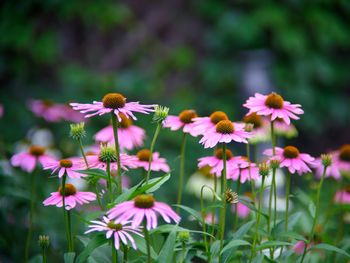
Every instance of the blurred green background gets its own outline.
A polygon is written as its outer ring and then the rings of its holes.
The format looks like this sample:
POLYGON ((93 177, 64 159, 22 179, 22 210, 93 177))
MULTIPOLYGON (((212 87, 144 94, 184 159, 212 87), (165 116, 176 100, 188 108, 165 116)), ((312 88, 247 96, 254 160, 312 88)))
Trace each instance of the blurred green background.
MULTIPOLYGON (((74 143, 66 136, 69 132, 68 123, 48 124, 33 116, 26 106, 27 100, 31 98, 49 99, 56 102, 88 102, 101 99, 106 92, 121 92, 131 101, 162 104, 171 108, 171 114, 177 114, 185 108, 195 108, 201 116, 216 110, 226 110, 233 120, 239 120, 246 112, 242 105, 246 99, 256 91, 267 93, 269 88, 280 93, 289 101, 302 104, 305 113, 296 124, 301 136, 293 142, 306 152, 316 155, 349 142, 350 126, 350 0, 332 0, 304 1, 300 0, 278 1, 232 1, 200 0, 190 1, 178 0, 156 1, 89 1, 27 0, 23 1, 2 1, 0 17, 0 101, 4 106, 5 112, 0 124, 1 154, 9 158, 13 152, 13 143, 23 139, 32 126, 49 127, 55 134, 55 146, 68 156, 74 154, 74 143)), ((177 169, 181 134, 163 130, 156 147, 169 160, 173 169, 177 169)), ((196 159, 208 153, 192 137, 189 141, 187 168, 188 174, 195 171, 196 159)), ((89 136, 108 124, 108 117, 92 119, 87 125, 89 136)), ((139 124, 152 134, 154 130, 150 116, 144 117, 139 115, 139 124)), ((176 189, 172 189, 168 194, 169 200, 175 201, 176 189)), ((53 190, 58 182, 51 182, 53 190)), ((93 142, 89 137, 84 143, 93 142)), ((14 255, 15 251, 5 252, 14 255)), ((0 245, 4 246, 4 239, 0 245)))

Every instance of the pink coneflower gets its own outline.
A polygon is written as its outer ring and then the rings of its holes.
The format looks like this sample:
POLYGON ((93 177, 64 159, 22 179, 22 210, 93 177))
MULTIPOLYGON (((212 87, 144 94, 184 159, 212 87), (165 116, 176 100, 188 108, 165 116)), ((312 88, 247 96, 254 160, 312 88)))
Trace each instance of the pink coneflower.
MULTIPOLYGON (((124 114, 120 114, 121 121, 117 124, 119 125, 118 131, 119 145, 120 149, 124 149, 131 150, 134 148, 140 147, 143 145, 146 135, 145 130, 137 126, 133 125, 133 121, 125 116, 124 114)), ((97 132, 94 137, 97 142, 114 144, 114 133, 112 125, 110 125, 97 132)))
MULTIPOLYGON (((74 185, 70 184, 65 184, 65 193, 64 197, 65 203, 66 208, 64 209, 69 210, 73 208, 78 204, 82 205, 80 204, 88 203, 92 201, 96 200, 96 194, 91 192, 83 192, 77 191, 77 190, 74 185)), ((63 206, 63 202, 62 189, 60 186, 57 192, 50 193, 52 195, 43 202, 44 206, 54 205, 58 207, 62 207, 63 206)))
POLYGON ((221 111, 215 111, 208 117, 199 117, 193 118, 193 127, 196 132, 200 135, 204 135, 206 132, 207 131, 215 127, 217 123, 221 121, 222 120, 228 120, 227 114, 221 111))
POLYGON ((73 178, 78 178, 87 176, 87 174, 82 174, 75 171, 81 169, 81 162, 80 158, 71 158, 69 159, 63 159, 59 161, 54 161, 45 163, 44 167, 43 165, 44 170, 50 169, 52 170, 52 174, 56 172, 58 172, 58 177, 61 178, 66 173, 68 177, 73 178))
POLYGON ((288 138, 292 138, 297 136, 298 134, 298 132, 296 128, 292 123, 288 124, 285 123, 283 119, 279 118, 276 118, 274 124, 274 128, 276 135, 281 136, 288 138))
POLYGON ((157 214, 161 215, 165 222, 170 223, 172 219, 175 223, 179 223, 181 218, 174 212, 170 206, 164 203, 155 201, 155 199, 152 195, 142 194, 137 196, 131 201, 127 201, 119 204, 114 207, 107 212, 108 217, 112 219, 116 219, 116 222, 122 222, 131 219, 132 223, 132 227, 136 227, 140 225, 145 218, 146 222, 147 228, 149 230, 158 226, 157 214))
MULTIPOLYGON (((86 157, 89 165, 89 168, 94 168, 101 169, 106 171, 107 167, 107 163, 102 160, 101 157, 100 153, 96 154, 94 152, 90 152, 86 157)), ((129 167, 130 169, 137 168, 137 167, 136 163, 137 159, 135 156, 131 156, 127 154, 121 152, 120 156, 120 160, 121 168, 127 171, 129 167)), ((116 155, 113 160, 110 164, 110 169, 113 170, 118 170, 117 159, 116 155)), ((80 164, 81 165, 81 169, 86 169, 85 163, 83 159, 81 159, 80 164)))
POLYGON ((38 162, 39 163, 40 163, 43 167, 46 163, 54 161, 53 157, 46 154, 45 153, 46 149, 43 147, 34 145, 29 148, 27 152, 22 152, 14 155, 11 159, 11 165, 15 167, 19 167, 23 169, 24 171, 28 172, 32 172, 35 168, 38 162))
MULTIPOLYGON (((215 150, 215 155, 213 156, 204 157, 197 159, 199 160, 198 167, 203 169, 206 165, 207 166, 211 167, 210 173, 215 175, 220 178, 223 170, 224 161, 223 163, 223 151, 220 147, 219 149, 215 150)), ((234 177, 239 175, 238 162, 239 158, 233 156, 233 153, 228 149, 226 149, 226 158, 227 174, 227 178, 229 178, 234 177)))
MULTIPOLYGON (((170 170, 165 158, 160 158, 158 152, 154 152, 152 155, 151 161, 151 165, 150 169, 153 171, 162 171, 166 173, 168 173, 170 170)), ((149 165, 149 159, 151 154, 150 150, 146 149, 141 149, 143 150, 138 151, 136 156, 138 160, 134 162, 137 166, 142 168, 146 170, 147 172, 149 165)))
POLYGON ((253 144, 270 140, 270 123, 266 119, 261 116, 256 114, 257 113, 252 113, 243 117, 243 122, 246 124, 252 124, 253 128, 251 132, 251 137, 249 138, 249 142, 253 144))
POLYGON ((215 147, 219 143, 229 143, 232 141, 247 143, 247 140, 250 136, 250 134, 244 130, 245 125, 238 123, 234 123, 229 120, 223 120, 219 122, 212 128, 205 133, 200 141, 201 145, 203 143, 205 148, 211 148, 215 147))
POLYGON ((195 131, 195 126, 193 120, 193 119, 197 117, 197 113, 193 110, 184 110, 177 116, 170 115, 165 119, 163 123, 163 127, 169 128, 173 131, 178 130, 183 127, 183 132, 185 133, 189 133, 190 135, 195 137, 199 135, 200 134, 196 129, 195 131))
POLYGON ((108 239, 112 238, 114 243, 115 249, 119 250, 121 242, 127 246, 129 242, 135 250, 137 249, 136 244, 133 238, 130 234, 135 234, 144 237, 140 232, 142 228, 138 227, 134 228, 129 225, 131 221, 128 221, 117 223, 115 221, 111 220, 105 216, 104 216, 102 221, 91 221, 92 224, 87 227, 91 228, 85 232, 85 234, 96 231, 99 232, 106 232, 106 238, 108 239))
POLYGON ((227 177, 229 178, 236 181, 240 178, 240 183, 245 183, 246 181, 257 180, 258 180, 260 176, 259 173, 259 169, 255 163, 251 162, 248 161, 247 157, 246 157, 240 156, 242 157, 237 157, 237 162, 239 170, 238 172, 227 177))
MULTIPOLYGON (((248 207, 243 204, 239 202, 236 204, 232 205, 232 211, 237 214, 239 218, 243 219, 248 217, 251 211, 248 207), (236 210, 237 208, 237 212, 236 210)), ((247 192, 243 195, 250 197, 252 200, 253 198, 253 197, 251 193, 247 192)))
POLYGON ((85 115, 86 118, 98 115, 100 116, 109 113, 113 112, 117 117, 119 122, 123 121, 122 120, 120 114, 124 114, 127 118, 131 118, 135 120, 137 119, 133 113, 135 112, 147 114, 154 111, 155 105, 143 105, 138 102, 126 102, 126 98, 122 94, 118 93, 108 93, 103 97, 102 102, 95 101, 91 104, 70 103, 74 110, 79 111, 84 114, 88 113, 90 114, 85 115))
POLYGON ((290 125, 290 119, 299 119, 298 115, 305 113, 300 109, 301 105, 297 104, 292 104, 289 102, 284 100, 280 95, 276 93, 272 93, 268 95, 263 95, 255 92, 255 97, 250 97, 243 106, 249 109, 248 115, 255 112, 259 115, 268 116, 272 122, 274 120, 277 118, 280 118, 284 120, 286 124, 290 125))
POLYGON ((350 204, 350 185, 348 185, 345 189, 337 191, 334 198, 334 202, 340 204, 350 204))
MULTIPOLYGON (((275 148, 277 161, 278 160, 280 163, 280 167, 286 167, 293 175, 296 171, 300 176, 304 173, 311 172, 310 165, 312 168, 315 164, 315 158, 312 157, 308 154, 304 153, 300 153, 298 149, 296 147, 292 146, 288 146, 283 149, 278 147, 275 148)), ((272 149, 269 149, 264 151, 265 155, 273 157, 273 153, 272 149)))

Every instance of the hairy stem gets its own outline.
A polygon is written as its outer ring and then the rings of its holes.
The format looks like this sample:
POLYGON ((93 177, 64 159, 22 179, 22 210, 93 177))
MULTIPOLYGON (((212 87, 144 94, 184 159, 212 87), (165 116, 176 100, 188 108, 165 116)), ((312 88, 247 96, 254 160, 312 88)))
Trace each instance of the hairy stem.
MULTIPOLYGON (((183 133, 183 137, 181 145, 180 154, 180 165, 179 182, 179 186, 177 200, 177 205, 181 205, 182 198, 183 184, 185 169, 185 159, 186 141, 186 133, 183 133)), ((179 213, 180 209, 180 207, 177 207, 177 213, 179 213)))
POLYGON ((113 111, 111 115, 112 122, 112 124, 114 135, 115 147, 117 158, 117 191, 118 197, 122 192, 122 181, 120 157, 120 151, 118 133, 118 121, 116 116, 113 111))

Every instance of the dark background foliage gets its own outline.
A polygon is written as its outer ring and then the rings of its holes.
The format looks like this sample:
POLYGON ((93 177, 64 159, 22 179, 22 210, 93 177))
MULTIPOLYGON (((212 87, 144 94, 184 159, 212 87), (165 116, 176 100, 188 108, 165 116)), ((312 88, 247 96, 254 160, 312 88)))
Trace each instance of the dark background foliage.
MULTIPOLYGON (((246 112, 241 106, 248 96, 257 91, 265 93, 270 89, 281 93, 289 101, 302 104, 305 113, 296 124, 300 132, 299 138, 293 142, 307 152, 316 155, 349 142, 350 126, 350 76, 349 72, 350 56, 350 2, 346 0, 290 1, 229 1, 203 0, 187 1, 179 0, 157 1, 87 1, 27 0, 23 1, 2 1, 0 19, 0 102, 5 106, 5 115, 0 121, 1 153, 8 157, 12 154, 14 142, 21 140, 33 125, 48 126, 29 112, 25 102, 30 98, 48 99, 58 102, 88 102, 101 99, 107 92, 121 92, 132 101, 161 104, 171 107, 171 113, 176 114, 186 108, 195 108, 201 116, 218 109, 227 111, 232 119, 239 120, 246 112)), ((181 135, 162 130, 157 148, 176 165, 181 135)), ((68 139, 60 140, 58 135, 67 135, 68 123, 49 125, 56 135, 57 147, 71 155, 68 139)), ((195 171, 194 162, 205 151, 192 139, 188 148, 191 172, 195 171)), ((88 125, 89 135, 101 128, 108 122, 107 118, 91 120, 88 125)), ((150 125, 150 117, 142 117, 138 123, 152 133, 155 127, 150 125)), ((175 196, 175 188, 170 194, 175 196)))

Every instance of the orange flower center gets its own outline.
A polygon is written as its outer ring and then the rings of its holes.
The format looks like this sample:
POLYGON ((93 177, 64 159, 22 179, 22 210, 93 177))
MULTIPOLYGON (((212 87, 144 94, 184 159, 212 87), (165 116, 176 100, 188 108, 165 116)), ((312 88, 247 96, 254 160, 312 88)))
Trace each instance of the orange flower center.
MULTIPOLYGON (((68 184, 70 183, 66 184, 65 183, 64 196, 68 196, 76 194, 77 190, 73 184, 68 184)), ((58 191, 63 197, 63 190, 61 186, 60 186, 58 190, 58 191)))
POLYGON ((186 110, 182 111, 179 115, 179 118, 181 122, 188 124, 188 123, 192 123, 192 119, 198 117, 197 113, 193 110, 186 110))
POLYGON ((29 148, 29 153, 32 155, 36 156, 40 156, 44 154, 45 152, 45 148, 40 146, 36 146, 34 145, 29 148))
POLYGON ((243 118, 243 122, 251 124, 255 125, 254 126, 253 128, 258 128, 262 126, 262 118, 261 116, 256 114, 257 113, 253 113, 249 115, 248 115, 243 118))
MULTIPOLYGON (((223 149, 221 148, 215 150, 215 155, 217 158, 222 160, 223 158, 223 149)), ((232 158, 233 156, 232 150, 231 152, 229 149, 226 149, 226 159, 228 160, 232 158)))
POLYGON ((72 161, 68 159, 62 159, 61 161, 60 159, 60 163, 59 161, 61 167, 67 168, 71 168, 73 165, 72 161))
POLYGON ((289 158, 291 159, 296 158, 298 157, 300 153, 298 149, 296 147, 292 146, 288 146, 284 148, 283 154, 285 158, 289 158))
POLYGON ((222 111, 216 111, 214 112, 210 115, 210 119, 212 123, 216 124, 223 120, 228 120, 227 114, 222 111))
POLYGON ((278 94, 274 93, 272 93, 266 98, 265 103, 265 105, 271 108, 276 109, 281 109, 283 107, 284 101, 282 97, 278 94))
POLYGON ((111 221, 107 224, 108 228, 118 231, 119 231, 123 229, 123 225, 119 223, 117 224, 112 221, 111 221))
POLYGON ((149 149, 143 149, 137 152, 137 156, 140 161, 147 161, 148 163, 150 156, 151 158, 151 153, 149 149))
POLYGON ((143 194, 136 196, 134 199, 134 203, 136 207, 141 208, 150 208, 154 206, 154 204, 155 200, 153 196, 145 194, 143 194))
POLYGON ((340 152, 339 157, 341 160, 350 162, 350 144, 346 144, 344 145, 340 148, 340 152))
POLYGON ((122 94, 118 93, 108 93, 103 97, 102 101, 105 108, 109 108, 113 109, 122 108, 125 106, 126 100, 126 99, 122 94))
POLYGON ((223 120, 219 122, 216 125, 216 131, 219 133, 225 134, 229 134, 234 132, 234 126, 230 120, 223 120))

